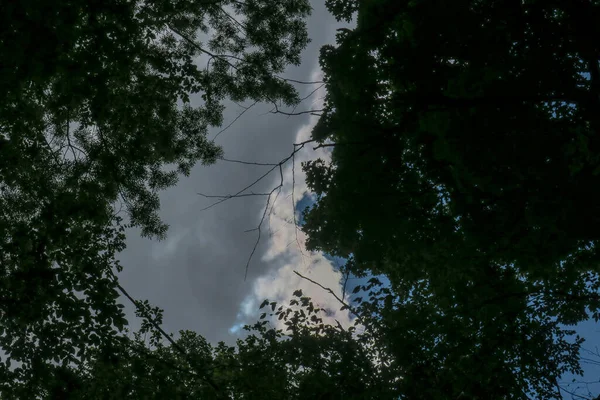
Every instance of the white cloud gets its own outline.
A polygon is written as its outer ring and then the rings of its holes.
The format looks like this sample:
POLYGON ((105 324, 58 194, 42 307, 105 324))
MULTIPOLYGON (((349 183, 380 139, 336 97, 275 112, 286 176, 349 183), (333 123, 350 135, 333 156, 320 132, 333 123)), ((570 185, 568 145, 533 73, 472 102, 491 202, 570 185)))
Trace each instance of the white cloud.
MULTIPOLYGON (((334 291, 341 299, 342 295, 342 274, 335 270, 334 266, 321 252, 308 252, 305 247, 306 238, 304 233, 294 225, 294 212, 296 223, 300 217, 296 212, 297 205, 305 195, 312 196, 305 182, 305 175, 301 167, 301 162, 318 158, 329 160, 330 156, 326 149, 314 149, 314 143, 308 143, 283 168, 284 183, 280 194, 272 197, 272 202, 277 198, 273 209, 268 213, 263 226, 263 237, 268 236, 268 247, 261 260, 269 262, 284 262, 282 265, 255 280, 251 294, 242 304, 237 323, 230 330, 231 334, 237 332, 241 320, 252 323, 259 314, 258 306, 265 298, 287 306, 295 289, 301 289, 304 295, 311 297, 314 305, 334 312, 321 316, 325 323, 335 324, 336 319, 346 328, 352 324, 348 311, 339 311, 342 305, 335 297, 325 290, 295 274, 294 270, 334 291)), ((301 143, 310 139, 312 129, 318 120, 318 116, 311 116, 309 122, 300 128, 296 136, 295 143, 301 143)), ((305 106, 315 110, 323 107, 324 88, 315 93, 312 101, 307 102, 305 106)), ((323 80, 321 70, 315 70, 310 80, 315 81, 323 80)), ((277 321, 278 327, 283 328, 282 323, 277 321)), ((275 185, 279 183, 278 176, 275 185)))

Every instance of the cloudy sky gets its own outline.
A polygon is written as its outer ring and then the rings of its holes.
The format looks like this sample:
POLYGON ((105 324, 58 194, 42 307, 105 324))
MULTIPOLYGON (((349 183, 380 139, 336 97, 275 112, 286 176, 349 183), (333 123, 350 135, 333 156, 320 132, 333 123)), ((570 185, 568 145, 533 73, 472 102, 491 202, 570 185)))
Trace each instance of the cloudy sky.
MULTIPOLYGON (((283 169, 285 182, 274 208, 270 209, 262 226, 262 237, 249 265, 248 276, 244 281, 246 265, 257 239, 257 231, 244 232, 258 227, 266 205, 266 197, 246 197, 229 200, 207 210, 202 210, 215 201, 197 194, 216 195, 233 194, 254 181, 268 170, 270 166, 253 166, 221 161, 211 166, 197 166, 189 177, 161 195, 161 216, 170 226, 168 238, 162 242, 141 238, 136 230, 128 231, 128 248, 120 255, 124 270, 120 275, 122 285, 137 299, 148 299, 151 303, 164 309, 164 327, 169 333, 187 329, 197 331, 212 342, 223 341, 231 343, 239 336, 238 326, 255 321, 260 314, 258 307, 264 298, 287 302, 294 290, 300 288, 324 308, 339 310, 339 305, 333 297, 319 288, 297 277, 292 271, 296 270, 341 294, 340 275, 335 269, 335 263, 327 260, 322 254, 309 254, 303 247, 303 234, 295 229, 292 214, 310 203, 300 166, 302 160, 328 157, 326 153, 315 151, 307 146, 295 156, 295 188, 292 202, 292 163, 288 162, 283 169)), ((253 107, 216 138, 216 142, 223 146, 226 158, 251 162, 276 163, 290 155, 295 144, 307 139, 317 117, 306 115, 290 117, 269 113, 271 106, 264 104, 253 107)), ((284 75, 288 78, 305 81, 319 80, 318 51, 323 44, 334 43, 335 29, 341 26, 327 13, 322 1, 312 0, 314 11, 308 23, 308 30, 312 41, 304 52, 302 66, 289 69, 284 75)), ((578 326, 578 333, 587 339, 585 346, 591 354, 584 354, 583 364, 587 379, 596 381, 600 370, 600 343, 597 324, 590 322, 578 326)), ((252 190, 256 193, 269 191, 280 183, 279 172, 275 170, 252 190)), ((296 111, 318 108, 324 92, 319 90, 303 102, 296 111)), ((598 387, 577 385, 569 386, 571 377, 567 376, 560 383, 580 394, 589 390, 598 394, 598 387)), ((224 126, 232 122, 243 110, 234 104, 227 104, 224 126)), ((348 314, 337 311, 329 320, 337 319, 343 324, 349 324, 348 314)), ((318 87, 299 86, 300 94, 307 95, 318 87)), ((127 303, 132 329, 139 325, 127 303)), ((212 139, 221 129, 215 129, 209 134, 212 139)), ((348 286, 351 290, 358 282, 353 280, 348 286)))
MULTIPOLYGON (((136 299, 148 299, 151 303, 164 309, 164 328, 171 333, 186 329, 197 331, 213 342, 235 340, 239 325, 255 321, 259 314, 258 306, 265 297, 275 301, 287 301, 295 289, 300 288, 322 306, 336 310, 340 307, 333 297, 292 273, 296 270, 341 293, 340 278, 332 263, 319 254, 310 254, 303 249, 303 234, 295 229, 293 210, 305 206, 310 197, 306 190, 300 164, 304 160, 328 156, 308 146, 294 156, 294 179, 292 179, 292 159, 283 167, 285 185, 281 189, 274 207, 270 209, 262 225, 261 239, 249 265, 247 279, 244 280, 246 265, 257 239, 258 231, 244 232, 258 227, 266 204, 266 197, 247 197, 229 200, 207 210, 201 210, 215 201, 197 194, 224 195, 234 193, 251 183, 271 168, 220 161, 211 166, 196 166, 188 179, 182 179, 176 187, 161 194, 161 216, 170 226, 168 238, 162 242, 141 238, 136 230, 128 231, 128 248, 120 257, 125 270, 119 276, 123 285, 136 299), (292 181, 296 182, 292 197, 292 181)), ((224 148, 225 158, 253 162, 276 163, 289 156, 294 149, 293 144, 308 139, 317 117, 306 115, 288 117, 280 114, 270 114, 271 106, 264 104, 254 106, 215 139, 224 148)), ((313 1, 314 10, 307 27, 312 41, 303 53, 301 66, 288 69, 284 77, 304 81, 320 80, 318 53, 322 44, 334 42, 335 29, 341 26, 327 13, 322 2, 313 1)), ((255 193, 269 191, 281 182, 277 169, 252 189, 255 193)), ((323 96, 322 90, 318 90, 295 110, 318 109, 323 96)), ((227 104, 224 127, 232 121, 244 110, 235 104, 227 104)), ((302 97, 317 89, 318 85, 298 85, 302 97)), ((332 318, 348 323, 348 316, 338 311, 332 318)), ((208 137, 214 138, 221 129, 214 129, 208 137)), ((132 328, 136 325, 131 314, 132 328)))

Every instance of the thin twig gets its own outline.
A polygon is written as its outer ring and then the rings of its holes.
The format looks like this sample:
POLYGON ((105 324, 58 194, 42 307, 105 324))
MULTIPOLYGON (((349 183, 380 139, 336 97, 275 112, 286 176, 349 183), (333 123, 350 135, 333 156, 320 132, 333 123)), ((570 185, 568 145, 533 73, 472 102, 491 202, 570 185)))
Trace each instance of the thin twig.
MULTIPOLYGON (((184 356, 191 365, 195 364, 190 360, 186 351, 169 335, 161 328, 155 320, 148 315, 143 315, 150 323, 164 338, 168 340, 173 347, 184 356)), ((131 303, 139 309, 139 302, 132 297, 118 282, 117 278, 113 273, 114 282, 123 295, 125 295, 131 303)), ((204 374, 198 376, 202 379, 218 394, 220 393, 219 387, 216 384, 212 379, 204 374)))
MULTIPOLYGON (((283 165, 289 161, 289 160, 294 158, 296 153, 302 149, 303 149, 306 144, 314 141, 312 140, 309 140, 299 143, 293 145, 294 149, 290 155, 279 162, 278 164, 280 175, 280 183, 275 187, 271 190, 267 197, 267 203, 264 210, 261 218, 257 228, 255 228, 245 231, 246 232, 258 231, 258 235, 252 251, 249 257, 245 268, 245 272, 244 281, 246 281, 249 265, 252 258, 255 253, 261 238, 261 231, 262 225, 269 209, 271 196, 276 191, 280 192, 283 185, 284 180, 283 175, 283 165)), ((279 194, 279 192, 276 196, 275 202, 279 194)), ((224 199, 220 201, 224 201, 228 199, 224 199)), ((274 208, 271 206, 271 210, 274 208)), ((266 173, 269 173, 272 169, 271 170, 266 173)))
POLYGON ((257 248, 260 241, 261 235, 261 228, 265 218, 265 216, 269 207, 270 200, 271 196, 275 191, 283 186, 283 174, 282 165, 279 165, 279 168, 281 180, 279 185, 275 189, 274 187, 267 198, 267 203, 264 211, 258 226, 256 229, 258 231, 258 235, 252 251, 247 261, 245 269, 244 281, 246 281, 250 262, 257 248))
POLYGON ((352 145, 364 145, 373 144, 369 142, 363 142, 358 141, 356 142, 347 142, 327 143, 322 143, 313 148, 313 150, 316 150, 322 148, 339 146, 352 145))
POLYGON ((295 153, 299 151, 308 143, 314 142, 314 140, 308 140, 294 145, 294 151, 287 157, 282 160, 278 163, 273 165, 269 170, 253 182, 242 189, 236 193, 226 198, 222 198, 218 201, 207 206, 201 209, 200 211, 204 211, 224 202, 232 198, 238 197, 238 196, 258 183, 267 176, 278 167, 280 167, 286 163, 292 158, 295 153))
POLYGON ((280 164, 278 163, 264 163, 252 162, 237 160, 231 159, 221 158, 218 160, 222 161, 247 165, 267 166, 276 166, 280 164))
POLYGON ((249 193, 245 194, 229 195, 208 195, 201 193, 197 193, 197 194, 206 198, 218 198, 222 199, 239 198, 243 197, 262 196, 267 196, 271 194, 267 193, 249 193))
MULTIPOLYGON (((256 196, 267 196, 267 202, 260 220, 258 227, 247 230, 243 232, 251 232, 258 231, 258 236, 251 253, 246 264, 245 271, 244 282, 247 278, 247 275, 250 263, 255 253, 261 238, 261 229, 268 211, 269 213, 269 231, 270 229, 270 220, 271 214, 268 210, 273 210, 274 205, 280 193, 283 186, 283 165, 287 163, 290 159, 295 161, 295 154, 304 148, 306 144, 314 142, 314 138, 302 142, 293 144, 293 150, 291 154, 283 159, 278 164, 271 164, 255 163, 236 160, 224 160, 227 161, 252 165, 265 165, 273 167, 266 172, 253 182, 237 192, 229 195, 209 195, 198 193, 198 195, 209 198, 219 198, 219 200, 201 209, 200 211, 206 210, 233 198, 256 196), (258 183, 272 172, 272 171, 279 167, 280 177, 280 181, 278 185, 271 189, 270 193, 243 193, 258 183), (276 191, 278 192, 272 206, 271 203, 271 197, 276 191)), ((296 240, 301 252, 302 252, 297 234, 297 223, 295 217, 295 209, 293 210, 294 220, 294 227, 296 230, 296 240)), ((292 189, 295 185, 295 181, 293 181, 292 189)), ((293 195, 291 200, 294 202, 293 195)))
POLYGON ((222 133, 232 126, 236 121, 240 118, 251 108, 258 103, 257 102, 256 100, 253 104, 246 108, 239 114, 237 116, 234 120, 225 127, 218 132, 212 140, 212 142, 216 142, 215 141, 219 136, 222 133))
POLYGON ((203 208, 199 211, 204 211, 224 202, 225 201, 229 199, 237 197, 245 191, 247 190, 259 182, 267 176, 274 170, 276 169, 278 165, 276 165, 270 169, 253 182, 233 195, 229 196, 209 205, 209 206, 203 208))
POLYGON ((252 105, 250 106, 245 106, 234 101, 231 102, 233 103, 239 107, 243 109, 250 109, 248 108, 252 107, 252 105))
POLYGON ((285 78, 275 75, 276 78, 281 80, 285 80, 285 81, 294 83, 310 85, 313 84, 323 84, 326 82, 322 81, 303 81, 286 78, 285 78))
POLYGON ((275 107, 268 113, 277 114, 281 114, 289 116, 297 116, 307 114, 309 114, 317 116, 321 116, 321 114, 317 114, 326 110, 323 109, 307 110, 299 112, 289 112, 281 111, 277 105, 278 104, 273 103, 275 107))
POLYGON ((561 387, 561 390, 569 394, 573 400, 575 398, 581 399, 588 400, 593 400, 593 398, 589 397, 582 396, 578 394, 563 387, 561 387))
POLYGON ((247 27, 242 23, 233 17, 219 6, 217 6, 220 10, 222 12, 238 27, 238 32, 242 33, 242 34, 245 38, 247 35, 247 27))
POLYGON ((334 298, 351 312, 355 315, 359 322, 364 325, 364 324, 360 315, 353 307, 348 304, 337 295, 335 293, 331 288, 326 287, 319 283, 303 275, 296 271, 292 271, 297 275, 302 278, 318 286, 329 293, 334 296, 334 298))
MULTIPOLYGON (((269 212, 268 228, 269 230, 269 237, 273 237, 273 233, 271 227, 271 219, 272 215, 275 211, 275 205, 278 198, 281 192, 282 188, 283 187, 280 187, 276 195, 271 207, 271 212, 269 212)), ((279 231, 278 229, 276 232, 279 231)))
MULTIPOLYGON (((293 108, 292 111, 292 113, 294 113, 298 105, 303 101, 307 99, 324 86, 324 83, 322 84, 313 90, 306 96, 301 99, 300 100, 293 108)), ((314 102, 313 103, 314 105, 314 102)), ((289 116, 288 117, 289 119, 289 116)))
POLYGON ((558 379, 555 379, 555 385, 557 389, 557 392, 558 398, 563 399, 563 397, 560 385, 559 384, 558 379))
MULTIPOLYGON (((51 143, 53 142, 54 138, 49 142, 45 135, 42 135, 50 153, 52 155, 58 166, 63 166, 63 164, 56 153, 56 152, 52 147, 51 143)), ((57 150, 59 151, 63 148, 61 146, 61 148, 57 150)))
POLYGON ((296 216, 296 205, 294 196, 295 190, 295 152, 292 155, 292 187, 291 194, 292 206, 292 210, 294 226, 295 237, 298 248, 302 256, 303 263, 305 260, 305 256, 298 238, 298 226, 296 216))

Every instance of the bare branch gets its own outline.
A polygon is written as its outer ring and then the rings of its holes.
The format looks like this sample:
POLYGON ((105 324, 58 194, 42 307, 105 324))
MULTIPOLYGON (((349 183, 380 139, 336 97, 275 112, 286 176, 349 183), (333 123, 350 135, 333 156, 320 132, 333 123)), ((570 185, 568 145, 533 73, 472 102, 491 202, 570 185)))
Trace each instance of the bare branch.
POLYGON ((559 399, 563 399, 563 397, 562 393, 561 388, 558 382, 558 379, 555 379, 555 385, 557 390, 557 394, 559 399))
MULTIPOLYGON (((271 227, 271 219, 272 215, 274 212, 275 205, 279 196, 281 192, 282 187, 280 187, 271 206, 271 212, 269 212, 268 228, 269 230, 269 237, 273 237, 273 233, 271 227)), ((278 229, 276 232, 279 231, 278 229)))
POLYGON ((295 153, 292 153, 292 189, 291 193, 292 209, 293 219, 294 225, 295 239, 299 250, 302 256, 304 261, 305 256, 298 238, 298 225, 296 217, 296 207, 294 195, 295 191, 295 153))
POLYGON ((248 109, 252 107, 254 105, 246 106, 245 106, 234 101, 231 102, 235 104, 239 107, 244 109, 248 109))
POLYGON ((302 84, 308 85, 317 84, 323 84, 326 82, 320 81, 303 81, 286 78, 285 78, 278 76, 274 76, 277 78, 288 82, 302 84))
POLYGON ((244 107, 246 108, 239 114, 237 116, 234 120, 225 127, 218 132, 212 140, 213 143, 219 136, 222 133, 228 129, 251 108, 258 103, 257 102, 256 100, 253 104, 248 107, 244 107))
MULTIPOLYGON (((244 231, 249 232, 258 231, 258 236, 251 253, 246 264, 244 280, 246 280, 249 266, 252 259, 255 253, 261 238, 261 229, 267 214, 269 210, 273 210, 273 206, 279 195, 284 182, 283 173, 283 167, 290 159, 295 161, 295 154, 304 148, 306 144, 314 142, 314 138, 302 142, 293 144, 294 148, 290 155, 286 157, 276 164, 271 164, 255 163, 236 160, 224 160, 237 163, 253 165, 262 165, 271 166, 270 169, 253 182, 236 193, 228 195, 209 195, 198 193, 198 195, 208 198, 218 198, 219 200, 200 210, 203 211, 213 207, 230 199, 240 197, 263 196, 267 196, 267 201, 260 220, 258 227, 244 231), (278 167, 280 174, 280 181, 278 185, 271 189, 270 193, 243 193, 258 183, 276 169, 278 167), (271 196, 277 191, 275 199, 271 205, 271 196)), ((294 214, 294 227, 297 229, 297 223, 295 220, 295 210, 293 210, 294 214)), ((297 230, 296 231, 296 240, 300 248, 299 241, 297 237, 297 230)), ((269 212, 269 231, 270 229, 270 218, 271 214, 269 212)), ((295 180, 292 185, 295 186, 295 180)))
MULTIPOLYGON (((325 85, 324 83, 322 84, 313 90, 306 96, 301 99, 300 100, 298 104, 293 107, 292 112, 293 113, 294 113, 298 105, 303 101, 309 98, 320 89, 325 85)), ((314 102, 313 103, 314 105, 314 102)))
MULTIPOLYGON (((315 139, 310 139, 299 143, 295 143, 292 145, 297 146, 303 146, 299 148, 298 151, 305 145, 309 143, 312 143, 316 141, 315 139)), ((291 156, 290 157, 291 159, 291 156)))
POLYGON ((225 201, 231 198, 239 196, 241 194, 255 185, 267 176, 274 170, 276 169, 279 164, 273 167, 266 172, 253 182, 247 186, 236 193, 228 197, 224 198, 201 209, 200 211, 204 211, 224 202, 225 201))
POLYGON ((314 142, 314 140, 308 140, 294 145, 294 151, 289 156, 285 158, 275 165, 253 182, 247 186, 236 193, 232 195, 225 198, 222 198, 218 201, 209 205, 209 206, 203 208, 199 211, 204 211, 213 207, 227 200, 238 196, 258 183, 267 176, 278 167, 280 167, 286 163, 292 158, 295 153, 299 151, 308 143, 314 142))
POLYGON ((278 163, 264 163, 252 162, 237 160, 222 158, 219 159, 219 160, 227 162, 236 163, 247 165, 269 166, 276 166, 280 164, 278 163))
POLYGON ((322 115, 317 113, 322 112, 324 111, 324 109, 308 110, 307 110, 299 112, 289 112, 281 111, 277 105, 278 104, 273 103, 275 107, 268 113, 277 114, 281 114, 289 116, 295 116, 307 114, 318 116, 322 115))
POLYGON ((363 322, 361 316, 356 310, 337 295, 335 293, 331 288, 326 287, 319 283, 303 275, 296 271, 292 271, 297 275, 302 278, 316 285, 333 295, 336 300, 346 308, 353 314, 354 314, 360 323, 366 326, 363 322))
POLYGON ((264 211, 258 226, 256 229, 258 231, 258 235, 252 251, 250 255, 246 264, 245 271, 244 281, 246 281, 250 262, 257 248, 260 241, 261 235, 261 228, 265 218, 268 208, 269 210, 269 205, 271 196, 275 191, 283 186, 283 171, 281 163, 279 166, 280 176, 280 184, 276 187, 271 190, 267 199, 267 203, 265 207, 264 211))
MULTIPOLYGON (((563 386, 561 386, 560 389, 565 392, 571 396, 571 399, 578 399, 591 400, 595 400, 591 397, 588 397, 580 395, 572 391, 567 389, 563 386)), ((563 398, 562 395, 561 393, 561 398, 563 398)))
MULTIPOLYGON (((190 359, 186 351, 168 334, 163 330, 160 326, 151 316, 147 315, 143 315, 143 316, 175 349, 182 354, 191 365, 195 365, 190 359)), ((121 293, 127 297, 134 306, 139 309, 139 302, 132 297, 118 282, 117 277, 113 274, 114 282, 121 293)), ((202 379, 218 394, 220 392, 219 388, 216 384, 208 375, 204 373, 198 376, 202 379)))
POLYGON ((241 23, 224 10, 221 6, 217 6, 221 12, 225 14, 236 26, 237 30, 245 37, 246 37, 247 27, 242 23, 241 23))
POLYGON ((206 195, 201 193, 197 193, 197 194, 206 198, 219 198, 223 199, 238 198, 242 197, 261 196, 268 196, 271 194, 269 193, 249 193, 245 194, 229 195, 206 195))
POLYGON ((313 148, 313 150, 316 150, 322 148, 339 146, 348 145, 366 145, 371 144, 373 143, 365 142, 360 142, 356 141, 358 142, 348 142, 328 143, 324 143, 320 144, 313 148))
MULTIPOLYGON (((52 155, 58 166, 62 166, 63 164, 59 158, 56 151, 52 148, 52 143, 54 140, 54 136, 50 142, 49 142, 45 135, 42 135, 42 136, 51 155, 52 155)), ((59 152, 62 148, 62 147, 58 149, 59 152)))
MULTIPOLYGON (((267 202, 260 220, 258 227, 245 232, 258 231, 258 235, 252 251, 249 257, 245 269, 244 282, 247 278, 248 269, 252 258, 257 248, 261 238, 261 229, 268 211, 269 210, 271 195, 277 191, 278 192, 271 208, 272 211, 275 201, 276 201, 283 186, 284 181, 283 174, 283 165, 291 159, 289 158, 294 159, 296 153, 302 149, 308 143, 312 142, 312 140, 308 140, 294 145, 294 149, 290 155, 282 160, 278 164, 280 175, 280 183, 270 191, 267 198, 267 202)), ((270 228, 270 218, 271 214, 269 212, 269 230, 270 228)))
POLYGON ((324 144, 319 144, 319 145, 313 148, 313 150, 317 150, 317 149, 329 147, 333 147, 337 145, 336 143, 322 143, 324 144))

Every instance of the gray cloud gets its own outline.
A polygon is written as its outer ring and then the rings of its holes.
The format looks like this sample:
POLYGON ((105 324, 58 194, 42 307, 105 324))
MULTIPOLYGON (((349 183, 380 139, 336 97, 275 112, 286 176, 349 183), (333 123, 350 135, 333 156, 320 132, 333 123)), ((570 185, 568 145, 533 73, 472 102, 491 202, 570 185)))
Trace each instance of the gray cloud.
MULTIPOLYGON (((246 233, 242 231, 257 227, 265 202, 264 198, 250 197, 230 200, 208 210, 199 211, 214 200, 200 197, 195 193, 216 194, 227 194, 235 192, 253 181, 266 171, 267 167, 247 166, 220 161, 212 166, 197 166, 189 177, 161 195, 161 216, 170 226, 168 239, 161 242, 144 239, 134 230, 128 232, 128 247, 120 256, 124 271, 119 275, 123 285, 135 298, 146 299, 165 310, 164 328, 172 333, 185 328, 197 331, 210 341, 233 340, 227 331, 236 321, 242 302, 252 295, 256 278, 270 274, 283 260, 264 261, 263 257, 269 244, 266 237, 259 246, 250 266, 248 278, 244 283, 245 265, 256 239, 256 232, 246 233)), ((308 116, 289 117, 266 113, 272 108, 268 105, 256 105, 215 140, 224 147, 226 158, 265 162, 276 162, 290 154, 299 129, 309 121, 308 116)), ((315 2, 313 14, 309 22, 309 34, 313 41, 303 53, 303 65, 286 70, 286 77, 301 80, 310 80, 317 63, 319 49, 323 43, 332 43, 336 24, 320 3, 315 2)), ((225 126, 243 110, 234 104, 226 104, 225 126)), ((272 187, 279 178, 274 174, 253 190, 260 191, 272 187)), ((298 110, 309 108, 311 103, 308 99, 298 110)), ((306 94, 313 88, 301 87, 306 94)), ((214 129, 211 138, 221 129, 214 129)))

